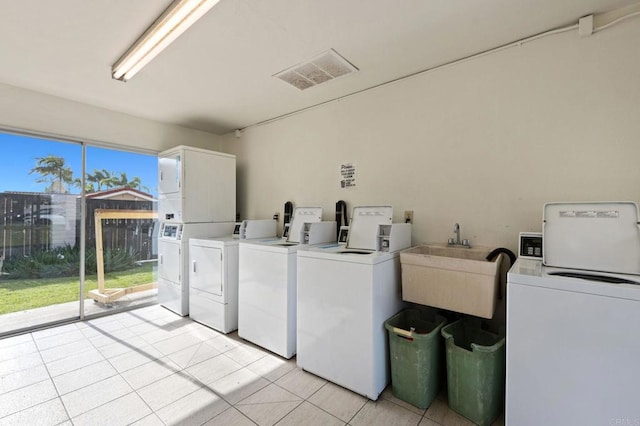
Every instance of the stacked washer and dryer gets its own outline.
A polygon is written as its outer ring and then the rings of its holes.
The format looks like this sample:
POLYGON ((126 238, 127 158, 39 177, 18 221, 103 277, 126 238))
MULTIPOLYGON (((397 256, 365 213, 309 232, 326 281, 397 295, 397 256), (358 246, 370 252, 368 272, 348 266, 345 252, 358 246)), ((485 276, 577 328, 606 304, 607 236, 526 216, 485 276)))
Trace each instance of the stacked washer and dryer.
POLYGON ((158 299, 163 306, 183 316, 189 315, 189 239, 232 235, 235 224, 236 184, 236 159, 233 155, 185 146, 179 146, 159 153, 159 184, 158 215, 160 223, 160 232, 158 246, 158 299))

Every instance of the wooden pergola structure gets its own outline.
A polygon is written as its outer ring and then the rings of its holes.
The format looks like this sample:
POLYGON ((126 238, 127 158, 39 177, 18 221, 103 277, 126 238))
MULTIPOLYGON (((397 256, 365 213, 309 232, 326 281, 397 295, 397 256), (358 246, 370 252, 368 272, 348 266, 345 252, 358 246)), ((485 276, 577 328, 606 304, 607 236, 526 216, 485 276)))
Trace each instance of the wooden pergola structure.
POLYGON ((143 284, 126 288, 118 288, 106 289, 104 281, 104 254, 102 232, 102 220, 111 219, 117 220, 122 219, 157 219, 157 213, 149 210, 124 210, 96 209, 94 215, 95 219, 96 255, 98 289, 89 291, 89 296, 97 302, 104 303, 110 303, 128 294, 157 288, 157 282, 143 284))

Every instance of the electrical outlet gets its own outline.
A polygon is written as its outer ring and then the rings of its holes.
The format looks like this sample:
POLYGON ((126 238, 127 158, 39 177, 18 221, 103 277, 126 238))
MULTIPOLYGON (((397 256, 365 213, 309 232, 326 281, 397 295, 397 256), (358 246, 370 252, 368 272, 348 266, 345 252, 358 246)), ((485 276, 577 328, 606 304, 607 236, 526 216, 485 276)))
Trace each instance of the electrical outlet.
POLYGON ((407 223, 413 223, 413 211, 405 211, 404 214, 404 222, 407 223))
POLYGON ((273 220, 277 221, 275 222, 279 221, 279 212, 275 212, 273 216, 273 220))

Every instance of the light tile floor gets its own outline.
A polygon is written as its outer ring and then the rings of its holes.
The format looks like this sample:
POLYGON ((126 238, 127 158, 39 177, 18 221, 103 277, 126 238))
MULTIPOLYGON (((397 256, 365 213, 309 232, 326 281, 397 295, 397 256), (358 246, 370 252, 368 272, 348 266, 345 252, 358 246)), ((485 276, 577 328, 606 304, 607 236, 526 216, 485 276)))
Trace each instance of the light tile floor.
MULTIPOLYGON (((0 340, 0 425, 225 425, 421 425, 472 425, 447 407, 446 396, 439 396, 427 410, 421 410, 395 398, 387 387, 376 403, 297 368, 294 360, 285 360, 237 337, 237 333, 224 335, 158 306, 152 306, 83 322, 79 322, 0 340)), ((502 415, 495 424, 504 424, 502 415)))

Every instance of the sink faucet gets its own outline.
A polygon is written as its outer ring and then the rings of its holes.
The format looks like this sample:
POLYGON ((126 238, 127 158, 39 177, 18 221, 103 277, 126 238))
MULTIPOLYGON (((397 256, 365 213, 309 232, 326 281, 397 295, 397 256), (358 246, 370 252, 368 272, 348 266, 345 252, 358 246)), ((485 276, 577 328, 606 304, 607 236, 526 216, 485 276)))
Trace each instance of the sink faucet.
POLYGON ((468 248, 472 248, 471 247, 468 240, 466 239, 462 239, 461 241, 460 234, 461 232, 459 223, 455 223, 453 232, 456 236, 455 241, 454 238, 449 238, 447 244, 453 246, 459 246, 468 248))

